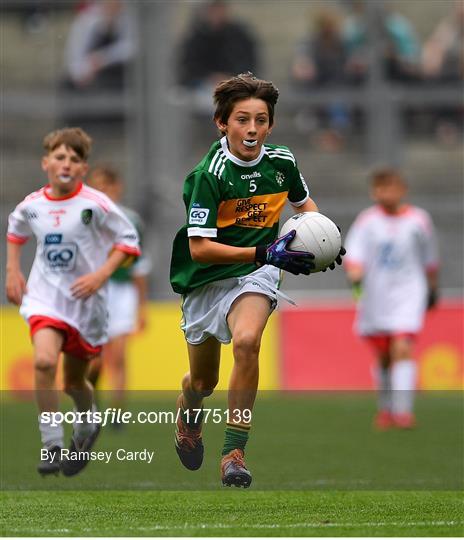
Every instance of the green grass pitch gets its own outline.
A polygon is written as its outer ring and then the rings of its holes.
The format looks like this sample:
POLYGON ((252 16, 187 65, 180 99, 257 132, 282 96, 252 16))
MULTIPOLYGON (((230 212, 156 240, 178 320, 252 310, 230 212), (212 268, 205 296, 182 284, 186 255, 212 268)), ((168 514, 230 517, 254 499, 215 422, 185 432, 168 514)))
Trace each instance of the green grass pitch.
POLYGON ((43 492, 8 493, 3 496, 2 511, 9 516, 3 529, 6 535, 16 536, 254 536, 461 536, 463 532, 463 511, 462 498, 455 492, 381 492, 255 491, 250 491, 155 492, 151 491, 141 492, 99 492, 95 491, 55 493, 43 492))
MULTIPOLYGON (((463 465, 463 410, 462 393, 430 393, 418 395, 418 427, 415 431, 376 433, 370 426, 376 398, 371 394, 308 394, 260 393, 254 413, 252 434, 247 451, 247 463, 254 477, 250 490, 221 487, 219 476, 219 461, 224 425, 210 423, 204 428, 205 461, 201 471, 191 472, 182 468, 173 449, 173 426, 131 424, 121 431, 104 429, 95 449, 115 452, 119 448, 130 450, 152 449, 155 453, 153 463, 112 461, 107 464, 93 461, 82 474, 73 478, 56 477, 40 478, 35 471, 39 447, 35 409, 32 402, 3 399, 1 411, 1 532, 3 536, 462 536, 464 532, 463 465)), ((132 411, 173 410, 174 395, 132 394, 127 409, 132 411)), ((207 406, 224 408, 225 396, 219 394, 207 401, 207 406)))

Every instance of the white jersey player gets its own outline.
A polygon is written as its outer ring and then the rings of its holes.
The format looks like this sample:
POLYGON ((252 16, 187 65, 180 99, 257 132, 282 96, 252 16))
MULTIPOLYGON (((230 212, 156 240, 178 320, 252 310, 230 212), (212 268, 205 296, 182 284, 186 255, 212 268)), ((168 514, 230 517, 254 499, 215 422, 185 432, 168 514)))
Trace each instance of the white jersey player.
POLYGON ((406 186, 400 174, 392 169, 380 169, 373 174, 372 187, 372 197, 377 204, 361 212, 349 230, 346 241, 347 254, 345 264, 349 278, 357 286, 362 286, 355 325, 358 333, 369 340, 376 349, 379 359, 379 383, 381 388, 379 410, 376 420, 377 427, 384 429, 394 425, 401 427, 412 427, 414 420, 412 413, 412 394, 415 384, 415 363, 412 359, 412 349, 415 335, 421 330, 426 309, 435 303, 438 262, 438 249, 432 220, 425 210, 402 203, 406 192, 406 186))
MULTIPOLYGON (((127 265, 123 268, 118 268, 108 282, 108 333, 109 340, 105 345, 101 356, 92 361, 88 375, 89 380, 96 386, 103 366, 107 370, 112 386, 112 406, 116 408, 123 408, 125 400, 127 345, 131 334, 144 329, 146 324, 148 277, 151 269, 151 263, 145 255, 135 261, 133 265, 127 265)), ((127 217, 136 228, 142 244, 143 228, 143 221, 136 211, 118 204, 122 198, 124 186, 121 178, 117 171, 108 166, 97 166, 88 174, 87 183, 110 198, 127 217)), ((122 428, 123 424, 111 423, 113 427, 122 428)))
POLYGON ((107 342, 106 287, 102 287, 85 300, 76 301, 71 288, 78 277, 95 271, 104 264, 113 247, 131 255, 138 255, 138 238, 133 226, 121 211, 108 197, 96 190, 80 183, 74 192, 62 200, 53 198, 50 187, 45 187, 27 197, 16 208, 9 218, 8 241, 22 245, 33 235, 37 241, 37 251, 27 284, 28 292, 23 296, 20 313, 27 320, 35 316, 48 317, 60 320, 77 329, 86 342, 95 347, 107 342))
MULTIPOLYGON (((97 191, 84 185, 83 178, 87 171, 87 159, 92 141, 80 128, 67 128, 50 133, 44 140, 46 154, 42 160, 42 168, 48 174, 49 185, 26 197, 10 215, 8 230, 8 251, 6 289, 8 300, 20 306, 20 311, 29 323, 34 347, 36 388, 40 413, 58 411, 58 398, 55 388, 55 377, 60 353, 64 351, 64 387, 74 400, 76 409, 83 412, 93 410, 93 389, 85 378, 89 359, 99 354, 103 343, 107 341, 107 318, 105 284, 110 275, 129 257, 140 254, 138 235, 133 225, 109 198, 97 191), (20 266, 21 247, 33 235, 37 241, 36 256, 26 285, 20 266)), ((53 426, 45 421, 42 413, 39 422, 43 446, 38 471, 43 474, 62 472, 69 476, 78 473, 88 461, 60 459, 63 442, 63 425, 53 426)), ((75 423, 71 449, 90 449, 98 433, 97 425, 90 422, 75 423)))

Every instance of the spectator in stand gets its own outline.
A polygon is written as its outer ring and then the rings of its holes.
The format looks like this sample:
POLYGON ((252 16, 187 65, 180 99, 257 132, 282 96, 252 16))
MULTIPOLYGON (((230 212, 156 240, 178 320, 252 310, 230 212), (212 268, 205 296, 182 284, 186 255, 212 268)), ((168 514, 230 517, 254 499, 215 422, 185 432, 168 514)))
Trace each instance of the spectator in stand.
MULTIPOLYGON (((348 68, 346 48, 342 38, 340 14, 332 8, 325 8, 318 13, 314 22, 314 32, 300 42, 297 47, 292 65, 292 79, 295 87, 301 90, 317 87, 338 86, 356 82, 348 68)), ((317 110, 317 123, 324 128, 319 139, 320 146, 327 150, 338 150, 343 144, 345 132, 350 122, 348 112, 342 103, 333 103, 330 107, 317 110)))
POLYGON ((346 57, 345 50, 340 31, 340 19, 338 14, 334 9, 326 8, 317 14, 314 24, 314 34, 304 39, 298 44, 292 67, 292 75, 295 83, 305 86, 310 85, 324 85, 344 82, 346 57))
POLYGON ((65 85, 67 89, 82 90, 116 90, 121 91, 124 87, 125 72, 134 55, 135 47, 132 24, 126 4, 123 0, 101 0, 91 2, 80 10, 72 24, 69 35, 65 53, 65 62, 66 66, 65 85))
POLYGON ((213 0, 200 7, 200 11, 196 15, 186 35, 180 43, 178 54, 177 79, 181 86, 196 92, 199 97, 206 96, 208 103, 208 111, 210 111, 210 97, 213 89, 217 83, 239 73, 249 71, 257 73, 257 45, 255 37, 241 21, 234 20, 230 13, 228 3, 223 0, 213 0))
POLYGON ((406 81, 417 80, 420 74, 420 44, 413 27, 408 19, 400 13, 390 10, 385 14, 384 24, 387 37, 386 60, 386 69, 387 77, 393 80, 406 81))
POLYGON ((326 8, 317 14, 314 25, 314 35, 307 37, 298 44, 292 67, 292 75, 295 83, 304 85, 313 84, 319 85, 336 84, 355 84, 363 81, 367 66, 365 50, 353 50, 343 32, 343 27, 340 14, 335 10, 330 8, 326 8))
MULTIPOLYGON (((383 16, 383 27, 386 40, 385 54, 385 72, 387 77, 392 80, 403 81, 409 81, 418 79, 420 72, 420 45, 413 26, 406 17, 390 7, 386 7, 383 16)), ((368 45, 367 40, 365 9, 365 2, 358 0, 353 3, 353 11, 345 20, 342 32, 350 60, 356 60, 356 65, 365 58, 368 45)))
MULTIPOLYGON (((424 45, 422 53, 422 67, 424 80, 428 83, 462 84, 464 77, 464 0, 458 0, 455 4, 454 10, 439 22, 431 36, 424 45)), ((446 144, 454 144, 459 141, 463 131, 463 110, 462 106, 440 106, 433 114, 435 121, 436 134, 439 140, 446 144)))
POLYGON ((464 1, 458 0, 453 11, 439 22, 431 36, 424 45, 422 53, 423 76, 428 80, 447 81, 462 81, 464 74, 464 1))

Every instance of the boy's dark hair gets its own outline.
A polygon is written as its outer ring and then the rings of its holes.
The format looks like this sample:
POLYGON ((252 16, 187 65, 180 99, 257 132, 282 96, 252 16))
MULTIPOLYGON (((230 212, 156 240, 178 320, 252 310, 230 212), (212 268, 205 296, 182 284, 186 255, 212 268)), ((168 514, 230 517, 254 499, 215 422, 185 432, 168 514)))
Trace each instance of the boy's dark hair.
POLYGON ((269 116, 269 125, 272 126, 274 119, 274 108, 279 96, 279 92, 272 82, 267 81, 256 78, 251 72, 243 73, 221 82, 216 87, 213 96, 216 107, 214 115, 214 119, 226 124, 233 108, 235 103, 238 101, 250 98, 261 99, 266 102, 269 116))
POLYGON ((403 184, 407 184, 401 172, 397 169, 393 167, 387 166, 381 166, 383 167, 378 167, 372 170, 369 176, 371 185, 376 186, 382 184, 389 183, 393 180, 403 184))
POLYGON ((106 184, 111 185, 119 184, 121 182, 121 178, 115 169, 110 166, 104 165, 99 165, 92 169, 88 175, 87 179, 87 183, 91 183, 94 178, 99 177, 103 177, 106 184))
POLYGON ((63 144, 67 147, 75 151, 78 156, 84 161, 87 161, 90 153, 92 143, 92 139, 85 131, 78 127, 72 127, 70 128, 64 128, 53 131, 46 135, 43 141, 43 146, 46 152, 50 153, 63 144))

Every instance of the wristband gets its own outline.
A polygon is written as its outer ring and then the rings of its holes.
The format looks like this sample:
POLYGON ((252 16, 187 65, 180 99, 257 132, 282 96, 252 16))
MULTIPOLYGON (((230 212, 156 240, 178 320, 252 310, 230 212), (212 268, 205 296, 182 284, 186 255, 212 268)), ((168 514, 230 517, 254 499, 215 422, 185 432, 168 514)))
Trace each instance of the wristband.
POLYGON ((256 245, 255 258, 255 263, 257 266, 261 266, 267 263, 267 246, 265 245, 258 245, 257 247, 256 245))
POLYGON ((359 301, 360 298, 362 294, 362 283, 361 281, 357 281, 352 283, 352 291, 353 297, 355 301, 359 301))
POLYGON ((431 309, 432 308, 437 304, 438 298, 438 290, 435 288, 429 288, 428 292, 427 303, 427 309, 431 309))

